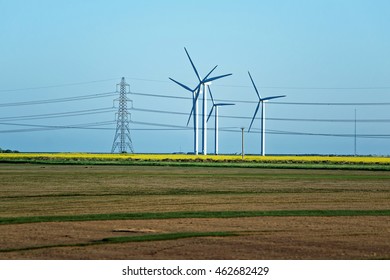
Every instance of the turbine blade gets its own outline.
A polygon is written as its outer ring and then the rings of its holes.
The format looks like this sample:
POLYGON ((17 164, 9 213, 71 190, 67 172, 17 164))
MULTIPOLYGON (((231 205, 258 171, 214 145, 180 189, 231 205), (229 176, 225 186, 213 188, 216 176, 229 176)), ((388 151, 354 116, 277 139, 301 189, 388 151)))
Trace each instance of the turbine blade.
POLYGON ((201 81, 201 79, 197 70, 188 52, 186 48, 184 48, 187 55, 194 70, 199 80, 200 83, 201 81))
POLYGON ((216 69, 218 65, 217 65, 205 76, 204 80, 208 78, 211 73, 216 69))
POLYGON ((267 97, 263 99, 262 100, 262 101, 274 99, 286 97, 286 95, 282 95, 280 96, 275 96, 267 97))
POLYGON ((187 86, 171 78, 169 78, 169 79, 182 87, 187 90, 191 92, 192 92, 194 91, 187 86))
POLYGON ((190 112, 188 120, 186 125, 187 127, 189 123, 192 115, 193 113, 193 107, 191 111, 192 112, 190 112))
POLYGON ((217 106, 225 106, 236 105, 233 103, 218 103, 213 105, 217 106))
POLYGON ((207 123, 208 121, 211 116, 215 106, 212 106, 212 109, 211 109, 207 119, 207 123))
POLYGON ((186 126, 188 126, 189 123, 192 115, 193 115, 195 103, 195 102, 194 100, 193 105, 190 112, 187 122, 186 126))
POLYGON ((232 75, 231 73, 229 74, 227 74, 223 75, 210 78, 203 80, 203 83, 211 82, 211 81, 219 79, 225 77, 232 75))
POLYGON ((260 106, 260 101, 257 106, 253 117, 251 123, 249 127, 248 132, 250 132, 250 130, 255 119, 255 118, 260 106))
POLYGON ((255 84, 249 71, 248 72, 248 73, 254 88, 258 96, 259 100, 262 100, 255 84))
POLYGON ((194 98, 195 98, 195 100, 196 102, 199 96, 201 85, 201 84, 200 82, 196 88, 195 87, 194 93, 196 91, 194 98))
POLYGON ((194 91, 196 90, 198 91, 194 94, 193 99, 193 104, 189 117, 187 123, 187 127, 189 123, 192 115, 195 109, 195 106, 198 99, 200 90, 200 85, 201 85, 200 83, 194 91))
POLYGON ((211 90, 209 86, 210 85, 207 85, 211 98, 213 105, 215 105, 215 103, 212 95, 211 90))

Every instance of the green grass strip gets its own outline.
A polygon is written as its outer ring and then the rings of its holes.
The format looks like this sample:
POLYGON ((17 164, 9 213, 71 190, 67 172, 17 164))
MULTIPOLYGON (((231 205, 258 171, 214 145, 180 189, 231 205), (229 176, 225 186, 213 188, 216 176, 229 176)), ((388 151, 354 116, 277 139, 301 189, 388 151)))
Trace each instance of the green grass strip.
POLYGON ((390 209, 384 210, 284 210, 262 211, 208 211, 186 212, 172 212, 150 213, 123 213, 101 214, 74 215, 70 216, 42 216, 20 217, 6 217, 0 218, 0 225, 11 224, 50 222, 61 222, 84 221, 120 220, 131 220, 154 219, 166 219, 189 218, 226 218, 249 217, 278 216, 284 217, 289 216, 316 216, 320 217, 325 216, 390 216, 390 209))
POLYGON ((102 242, 114 243, 137 242, 155 241, 172 240, 187 238, 200 237, 218 237, 235 236, 239 235, 237 233, 229 232, 178 232, 176 233, 154 234, 134 236, 111 237, 102 239, 102 242))
POLYGON ((151 234, 147 235, 131 236, 111 237, 91 242, 70 244, 57 244, 37 246, 18 248, 0 249, 0 253, 23 251, 31 250, 44 249, 54 248, 69 247, 80 247, 100 245, 135 242, 144 242, 159 241, 174 240, 186 238, 207 237, 219 237, 238 236, 238 233, 228 232, 177 232, 175 233, 151 234))

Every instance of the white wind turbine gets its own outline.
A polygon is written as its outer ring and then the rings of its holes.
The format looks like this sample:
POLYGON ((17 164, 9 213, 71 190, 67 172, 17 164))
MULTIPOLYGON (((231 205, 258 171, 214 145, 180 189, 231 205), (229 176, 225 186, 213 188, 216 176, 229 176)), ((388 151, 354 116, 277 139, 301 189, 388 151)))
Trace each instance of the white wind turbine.
POLYGON ((227 74, 219 76, 209 78, 209 76, 214 70, 217 66, 214 67, 205 77, 206 78, 201 79, 199 74, 186 48, 184 48, 187 55, 189 59, 195 73, 199 81, 197 87, 193 90, 186 86, 170 78, 169 79, 178 84, 187 90, 191 91, 193 94, 193 105, 189 117, 187 124, 188 125, 190 119, 192 114, 194 115, 194 153, 198 155, 198 113, 197 115, 198 107, 198 99, 200 91, 202 90, 203 96, 203 111, 202 124, 203 122, 202 129, 202 152, 205 156, 207 153, 207 124, 206 120, 207 108, 207 92, 206 85, 210 83, 215 80, 228 76, 233 74, 227 74))
MULTIPOLYGON (((171 78, 168 78, 185 89, 191 92, 192 96, 193 104, 194 119, 193 117, 194 123, 194 128, 193 126, 194 134, 194 154, 197 155, 198 155, 198 105, 197 96, 199 93, 200 88, 199 84, 195 89, 192 89, 185 85, 171 78)), ((187 127, 188 126, 189 120, 191 119, 189 119, 187 123, 187 127)), ((190 117, 192 113, 192 111, 191 110, 190 117)))
POLYGON ((214 140, 215 146, 215 155, 218 155, 219 151, 218 152, 219 141, 219 137, 218 132, 219 128, 218 117, 218 111, 219 107, 224 106, 229 106, 236 105, 233 103, 215 103, 213 98, 212 93, 209 86, 207 86, 210 94, 213 105, 211 109, 208 117, 207 120, 208 121, 211 116, 214 109, 215 107, 215 142, 214 140))
POLYGON ((272 99, 283 98, 281 97, 286 97, 286 95, 273 96, 262 98, 261 97, 253 80, 249 71, 248 72, 249 76, 259 99, 258 105, 257 106, 248 131, 249 132, 251 128, 257 113, 261 105, 262 112, 261 117, 261 130, 260 128, 261 134, 261 155, 264 156, 265 154, 265 103, 272 99))

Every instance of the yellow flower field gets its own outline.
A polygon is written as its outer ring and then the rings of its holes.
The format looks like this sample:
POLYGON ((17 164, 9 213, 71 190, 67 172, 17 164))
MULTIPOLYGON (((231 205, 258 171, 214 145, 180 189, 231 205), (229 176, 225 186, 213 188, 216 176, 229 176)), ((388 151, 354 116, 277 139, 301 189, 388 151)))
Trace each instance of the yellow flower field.
POLYGON ((0 153, 0 161, 12 160, 48 160, 81 161, 85 160, 98 161, 182 161, 217 162, 247 162, 270 163, 324 163, 347 164, 373 164, 390 165, 390 157, 371 157, 327 156, 265 156, 247 155, 242 159, 241 155, 198 155, 176 154, 109 154, 87 153, 0 153))

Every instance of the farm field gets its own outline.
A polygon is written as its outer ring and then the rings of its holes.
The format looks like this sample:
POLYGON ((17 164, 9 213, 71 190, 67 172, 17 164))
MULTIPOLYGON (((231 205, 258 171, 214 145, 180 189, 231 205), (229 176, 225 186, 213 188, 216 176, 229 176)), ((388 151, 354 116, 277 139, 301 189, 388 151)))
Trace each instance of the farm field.
POLYGON ((1 163, 0 171, 0 259, 390 259, 390 173, 386 171, 256 168, 165 166, 90 165, 17 164, 1 163))

